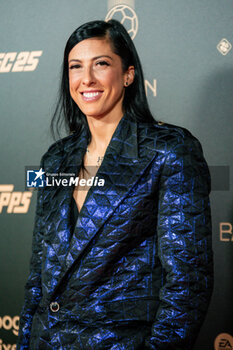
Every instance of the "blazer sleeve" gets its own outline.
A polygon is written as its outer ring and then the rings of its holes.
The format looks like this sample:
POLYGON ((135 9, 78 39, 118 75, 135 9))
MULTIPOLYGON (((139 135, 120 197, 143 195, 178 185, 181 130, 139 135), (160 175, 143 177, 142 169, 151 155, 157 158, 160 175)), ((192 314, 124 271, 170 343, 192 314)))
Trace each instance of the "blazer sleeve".
MULTIPOLYGON (((43 239, 43 187, 38 189, 37 197, 36 212, 32 243, 32 254, 30 262, 30 272, 29 277, 25 286, 25 298, 23 307, 21 313, 20 318, 19 333, 17 345, 17 350, 29 349, 29 345, 32 322, 33 317, 41 298, 41 265, 42 261, 43 239)), ((43 161, 41 161, 41 166, 43 169, 43 161)))
POLYGON ((158 251, 164 274, 164 281, 160 293, 160 305, 151 330, 151 334, 145 339, 145 349, 164 350, 187 350, 192 349, 205 316, 209 304, 213 286, 213 264, 211 230, 211 218, 209 198, 210 186, 210 177, 208 167, 205 161, 199 141, 191 135, 185 136, 179 144, 175 145, 167 155, 161 176, 159 192, 158 221, 158 251))

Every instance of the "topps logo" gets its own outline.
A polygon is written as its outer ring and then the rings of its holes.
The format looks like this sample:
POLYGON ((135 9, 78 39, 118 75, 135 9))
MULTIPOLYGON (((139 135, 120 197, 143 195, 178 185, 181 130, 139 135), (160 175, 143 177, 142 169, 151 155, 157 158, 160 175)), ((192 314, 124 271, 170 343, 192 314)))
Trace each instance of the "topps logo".
POLYGON ((18 192, 20 191, 14 192, 13 193, 14 185, 10 184, 8 185, 0 185, 0 213, 2 213, 3 207, 7 208, 6 211, 8 213, 20 213, 22 214, 27 213, 30 205, 32 195, 32 191, 18 192))
POLYGON ((15 72, 30 71, 34 71, 36 68, 39 62, 38 58, 42 55, 43 51, 32 51, 30 52, 26 51, 25 51, 17 53, 17 52, 0 53, 0 73, 15 72))

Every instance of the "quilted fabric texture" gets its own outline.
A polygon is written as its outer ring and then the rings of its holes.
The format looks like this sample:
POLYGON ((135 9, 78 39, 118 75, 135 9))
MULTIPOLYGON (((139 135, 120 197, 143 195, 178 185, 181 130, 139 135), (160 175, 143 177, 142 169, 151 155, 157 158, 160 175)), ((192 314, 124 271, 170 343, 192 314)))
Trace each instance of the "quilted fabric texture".
MULTIPOLYGON (((74 232, 71 232, 70 217, 70 206, 73 188, 46 187, 38 191, 37 205, 29 276, 25 289, 25 302, 22 310, 17 350, 35 349, 130 350, 163 350, 191 350, 206 313, 212 291, 213 268, 211 242, 211 221, 209 200, 210 182, 209 173, 199 142, 185 129, 166 124, 144 124, 135 122, 125 115, 117 126, 96 176, 106 179, 103 187, 91 186, 78 218, 74 232), (59 310, 50 308, 51 302, 59 304, 59 310)), ((78 174, 87 145, 87 136, 85 130, 78 136, 74 134, 51 146, 42 159, 41 165, 47 173, 72 172, 78 174)))

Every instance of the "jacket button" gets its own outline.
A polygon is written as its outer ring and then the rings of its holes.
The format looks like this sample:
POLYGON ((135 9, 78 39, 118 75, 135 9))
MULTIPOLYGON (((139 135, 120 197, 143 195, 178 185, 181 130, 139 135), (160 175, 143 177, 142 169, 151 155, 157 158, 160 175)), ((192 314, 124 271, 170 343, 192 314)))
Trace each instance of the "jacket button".
POLYGON ((50 305, 50 310, 53 312, 58 312, 60 308, 60 305, 56 302, 51 302, 50 305))

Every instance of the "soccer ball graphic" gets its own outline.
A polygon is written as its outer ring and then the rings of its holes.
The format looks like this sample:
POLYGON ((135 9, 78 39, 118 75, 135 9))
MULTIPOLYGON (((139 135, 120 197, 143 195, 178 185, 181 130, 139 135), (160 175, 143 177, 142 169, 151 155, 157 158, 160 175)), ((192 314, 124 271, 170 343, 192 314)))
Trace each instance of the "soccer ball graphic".
POLYGON ((108 12, 108 13, 105 19, 105 21, 109 21, 111 19, 115 19, 119 21, 120 23, 124 25, 132 39, 134 39, 137 33, 138 27, 138 19, 136 14, 134 10, 128 6, 126 5, 118 5, 114 7, 108 12))

